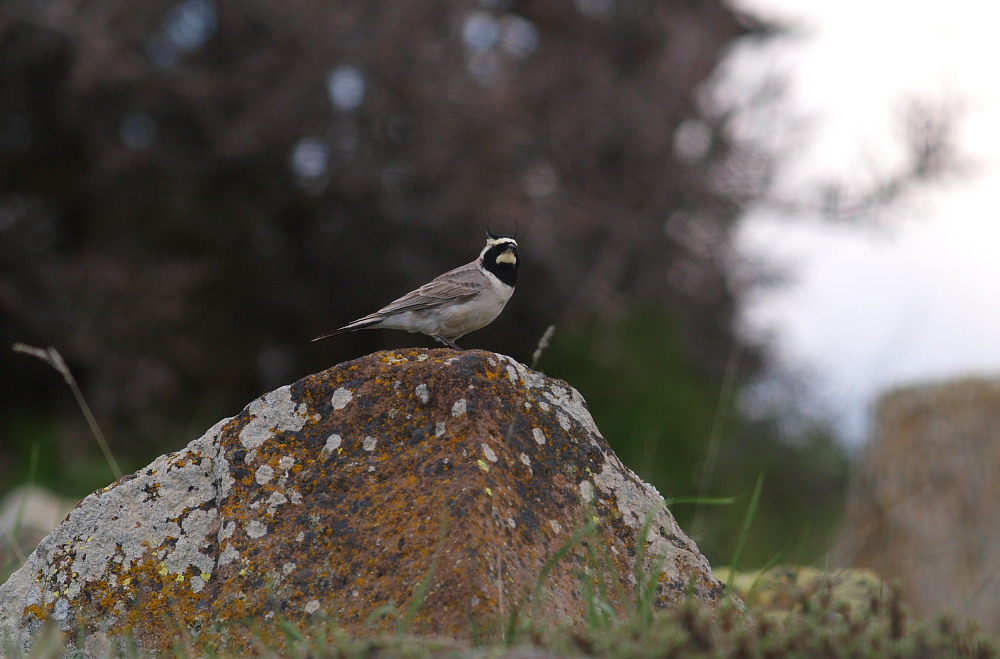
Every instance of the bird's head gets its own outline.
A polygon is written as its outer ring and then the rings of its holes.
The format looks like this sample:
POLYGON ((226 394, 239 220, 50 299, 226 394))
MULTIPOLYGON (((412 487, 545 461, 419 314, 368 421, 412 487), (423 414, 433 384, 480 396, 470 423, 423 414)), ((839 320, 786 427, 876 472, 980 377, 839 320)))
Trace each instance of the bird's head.
POLYGON ((502 235, 496 235, 487 229, 487 242, 480 254, 480 264, 487 270, 509 285, 513 286, 517 278, 517 273, 520 262, 518 251, 518 244, 514 236, 502 235))

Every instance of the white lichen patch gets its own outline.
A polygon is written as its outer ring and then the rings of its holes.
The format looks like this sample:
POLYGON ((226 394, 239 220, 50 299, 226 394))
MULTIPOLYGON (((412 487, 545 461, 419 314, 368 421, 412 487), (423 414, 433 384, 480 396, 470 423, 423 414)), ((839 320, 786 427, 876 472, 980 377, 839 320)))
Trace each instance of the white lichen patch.
POLYGON ((308 602, 305 606, 304 609, 307 614, 312 614, 319 610, 321 606, 320 601, 313 599, 308 602))
POLYGON ((349 404, 353 398, 353 392, 346 388, 341 387, 335 391, 331 399, 334 410, 341 410, 349 404))
POLYGON ((268 506, 267 513, 273 515, 279 506, 288 502, 288 498, 283 493, 278 491, 273 491, 268 499, 268 506))
POLYGON ((197 572, 210 572, 214 567, 214 559, 198 550, 204 548, 211 529, 218 518, 218 512, 215 508, 206 510, 192 508, 181 522, 181 533, 173 547, 164 557, 164 561, 170 573, 181 573, 186 572, 189 566, 194 566, 197 572))
POLYGON ((219 557, 219 565, 223 566, 240 560, 240 554, 232 545, 227 543, 219 557))
POLYGON ((538 403, 540 409, 544 412, 548 412, 550 409, 550 407, 548 403, 542 400, 539 400, 538 403))
POLYGON ((555 405, 561 408, 568 417, 580 424, 585 431, 591 434, 592 441, 596 444, 594 437, 603 437, 597 427, 582 395, 570 386, 560 390, 546 391, 545 396, 555 405))
POLYGON ((553 531, 557 534, 561 534, 563 529, 562 525, 556 520, 549 520, 549 524, 553 531))
POLYGON ((323 449, 320 451, 320 458, 327 459, 342 445, 342 437, 338 434, 331 434, 328 438, 323 449))
POLYGON ((462 416, 466 414, 467 410, 467 403, 466 399, 462 398, 457 400, 452 407, 451 412, 452 416, 457 418, 462 416))
POLYGON ((561 412, 557 412, 557 420, 560 426, 563 430, 568 432, 571 428, 571 424, 569 419, 566 414, 561 412))
POLYGON ((420 384, 415 387, 415 393, 418 398, 422 403, 427 404, 429 401, 429 390, 427 384, 420 384))
POLYGON ((546 441, 545 433, 541 429, 537 427, 532 427, 532 433, 533 437, 536 443, 540 445, 544 445, 546 441))
POLYGON ((579 483, 579 488, 582 499, 586 502, 592 502, 594 499, 594 485, 588 480, 584 480, 579 483))
POLYGON ((59 623, 65 623, 69 612, 69 603, 67 599, 59 599, 56 603, 52 614, 52 618, 59 623))
POLYGON ((374 437, 370 436, 366 436, 363 442, 362 446, 364 450, 369 452, 374 450, 377 444, 378 440, 374 437))
POLYGON ((491 447, 484 443, 481 443, 482 450, 486 458, 491 462, 497 462, 497 458, 496 454, 491 447))
POLYGON ((441 437, 446 431, 446 425, 444 421, 440 421, 435 423, 435 437, 441 437))
POLYGON ((663 499, 655 489, 632 475, 614 454, 606 453, 601 471, 593 476, 594 485, 602 491, 612 494, 625 522, 635 529, 639 529, 643 525, 647 511, 654 506, 663 506, 663 499))
POLYGON ((517 385, 523 382, 524 386, 531 388, 537 388, 543 386, 546 380, 545 376, 528 368, 516 360, 506 355, 498 355, 498 358, 506 364, 507 373, 513 384, 517 385))
POLYGON ((286 562, 282 567, 282 573, 286 576, 292 573, 296 568, 296 564, 293 562, 286 562))
POLYGON ((269 464, 263 464, 255 471, 255 479, 257 483, 263 485, 270 481, 274 475, 274 470, 269 464))
POLYGON ((283 456, 279 461, 279 468, 286 471, 290 469, 294 466, 295 462, 295 458, 291 456, 283 456))
POLYGON ((247 524, 246 535, 252 539, 256 539, 266 535, 268 530, 267 525, 256 519, 251 521, 247 524))
POLYGON ((520 461, 526 466, 530 468, 531 466, 531 462, 530 457, 526 454, 522 452, 519 457, 520 457, 520 461))
POLYGON ((290 386, 286 385, 263 396, 250 404, 246 411, 252 418, 240 433, 240 442, 249 452, 253 452, 277 433, 282 432, 296 432, 302 429, 308 419, 305 403, 297 406, 292 398, 290 386))

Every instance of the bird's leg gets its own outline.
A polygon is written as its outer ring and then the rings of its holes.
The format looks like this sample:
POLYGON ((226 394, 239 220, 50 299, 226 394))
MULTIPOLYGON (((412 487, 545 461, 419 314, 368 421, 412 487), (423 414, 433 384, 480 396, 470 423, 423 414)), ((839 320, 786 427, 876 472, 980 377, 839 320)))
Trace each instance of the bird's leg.
POLYGON ((435 336, 434 339, 441 343, 446 345, 453 349, 458 350, 464 350, 458 344, 453 341, 441 336, 435 336))

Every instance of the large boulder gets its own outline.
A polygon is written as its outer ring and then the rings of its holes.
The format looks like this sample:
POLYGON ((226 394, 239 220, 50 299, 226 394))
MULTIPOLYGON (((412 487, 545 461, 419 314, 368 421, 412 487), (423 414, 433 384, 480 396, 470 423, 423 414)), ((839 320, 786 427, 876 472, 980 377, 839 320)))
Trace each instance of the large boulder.
POLYGON ((883 396, 877 404, 873 438, 859 461, 850 489, 843 531, 838 545, 840 563, 871 569, 886 580, 899 580, 903 599, 916 614, 926 616, 949 610, 976 618, 988 629, 1000 629, 1000 506, 1000 381, 970 379, 898 389, 883 396))
POLYGON ((687 595, 718 604, 725 591, 692 541, 678 527, 658 493, 620 463, 598 431, 580 394, 563 382, 535 373, 508 357, 476 350, 457 352, 443 349, 377 353, 324 371, 262 396, 233 418, 223 420, 179 452, 164 455, 145 468, 85 498, 0 590, 0 626, 22 643, 46 621, 55 621, 68 635, 82 634, 92 655, 120 636, 133 638, 141 650, 163 650, 178 642, 239 649, 257 641, 280 643, 280 627, 332 620, 352 634, 408 623, 408 631, 461 638, 495 632, 519 610, 561 620, 582 620, 594 580, 610 582, 601 597, 620 612, 630 606, 636 595, 636 555, 646 557, 639 569, 658 581, 654 604, 666 608, 687 595), (638 534, 649 519, 647 538, 637 546, 638 534))

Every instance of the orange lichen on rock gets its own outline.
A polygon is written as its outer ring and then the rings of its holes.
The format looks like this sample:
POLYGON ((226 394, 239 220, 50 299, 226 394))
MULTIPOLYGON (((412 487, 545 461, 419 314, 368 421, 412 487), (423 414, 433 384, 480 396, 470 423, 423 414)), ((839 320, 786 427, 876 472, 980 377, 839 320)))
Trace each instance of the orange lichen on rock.
MULTIPOLYGON (((366 633, 377 611, 405 610, 422 581, 427 585, 409 631, 462 638, 496 628, 531 597, 543 565, 585 522, 597 521, 592 541, 601 545, 620 587, 607 589, 611 606, 623 610, 634 597, 636 541, 648 513, 653 515, 645 545, 646 570, 660 569, 657 605, 670 606, 687 593, 717 603, 724 590, 693 543, 680 531, 657 492, 619 463, 594 424, 579 393, 504 356, 476 350, 458 352, 442 349, 382 352, 331 368, 260 397, 233 419, 225 419, 187 447, 84 499, 0 591, 0 625, 22 639, 48 619, 57 622, 68 634, 129 635, 145 650, 166 650, 184 632, 196 643, 231 646, 269 640, 263 621, 278 620, 306 627, 313 621, 333 619, 347 632, 366 633)), ((581 544, 553 567, 544 584, 544 617, 581 621, 585 605, 582 573, 588 550, 581 544)), ((394 621, 384 617, 374 625, 388 628, 394 621)))

